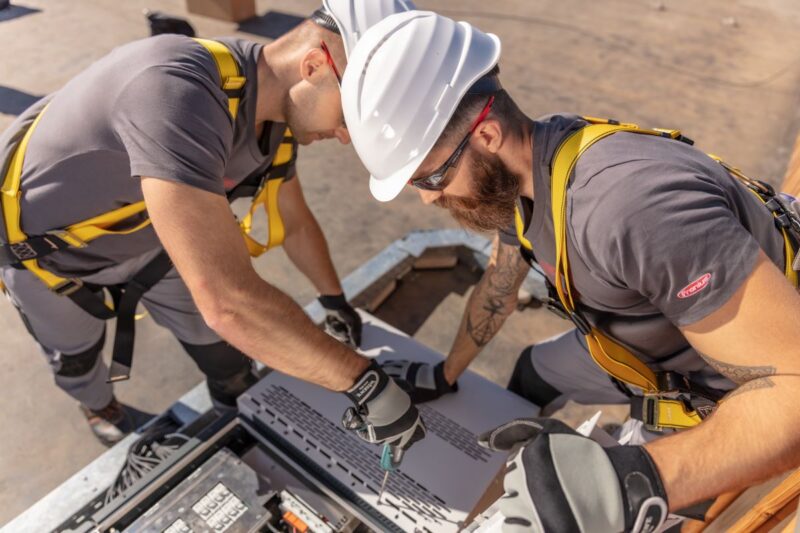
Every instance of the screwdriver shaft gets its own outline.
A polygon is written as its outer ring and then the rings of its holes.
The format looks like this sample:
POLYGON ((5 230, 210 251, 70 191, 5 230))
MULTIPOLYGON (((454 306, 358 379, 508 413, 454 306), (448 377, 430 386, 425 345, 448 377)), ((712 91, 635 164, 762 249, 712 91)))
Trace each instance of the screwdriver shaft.
POLYGON ((389 470, 386 470, 384 474, 383 481, 382 481, 378 499, 378 504, 380 504, 382 500, 382 497, 384 493, 388 479, 389 475, 389 470))

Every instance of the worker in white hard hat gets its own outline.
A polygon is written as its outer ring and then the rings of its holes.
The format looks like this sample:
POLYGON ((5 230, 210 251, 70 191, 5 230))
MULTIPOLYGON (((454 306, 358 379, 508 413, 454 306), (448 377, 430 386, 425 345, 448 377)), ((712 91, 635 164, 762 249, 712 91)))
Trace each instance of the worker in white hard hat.
POLYGON ((567 400, 594 403, 631 403, 626 445, 604 448, 555 420, 543 418, 510 421, 481 437, 485 447, 513 451, 505 478, 506 496, 500 501, 507 531, 656 531, 672 513, 800 465, 800 331, 795 324, 800 313, 795 257, 800 225, 792 199, 691 146, 692 142, 675 130, 647 130, 633 125, 563 113, 530 120, 501 86, 498 65, 501 49, 498 37, 429 12, 417 11, 391 16, 369 30, 358 43, 343 81, 343 108, 352 143, 371 175, 370 188, 377 200, 388 201, 407 188, 417 191, 423 202, 446 208, 467 228, 495 234, 491 261, 469 300, 451 352, 444 363, 435 366, 409 361, 387 363, 385 368, 419 403, 456 391, 457 378, 495 334, 515 307, 518 288, 532 266, 544 273, 551 292, 550 306, 575 323, 575 329, 522 352, 509 387, 546 410, 567 400))
POLYGON ((280 371, 348 395, 354 403, 345 420, 365 439, 405 448, 424 436, 424 427, 410 399, 379 367, 354 351, 360 340, 361 320, 343 294, 322 230, 305 202, 295 168, 297 147, 326 138, 349 143, 341 109, 340 82, 349 52, 364 30, 387 15, 414 7, 406 0, 326 0, 313 16, 268 45, 231 38, 212 40, 165 35, 122 45, 24 113, 0 138, 1 185, 0 272, 8 295, 53 368, 56 384, 79 403, 95 435, 107 445, 119 441, 131 427, 110 383, 128 377, 133 347, 134 314, 139 300, 156 322, 172 333, 206 375, 212 401, 218 408, 236 408, 236 397, 255 381, 252 359, 280 371), (318 289, 328 329, 341 343, 317 328, 294 301, 258 276, 250 259, 281 243, 294 264, 318 289), (107 369, 101 356, 107 318, 118 319, 112 363, 107 369), (241 197, 254 197, 249 214, 237 223, 229 202, 241 197), (267 242, 260 242, 252 232, 254 216, 266 213, 267 242), (114 296, 115 306, 105 304, 104 288, 114 296))

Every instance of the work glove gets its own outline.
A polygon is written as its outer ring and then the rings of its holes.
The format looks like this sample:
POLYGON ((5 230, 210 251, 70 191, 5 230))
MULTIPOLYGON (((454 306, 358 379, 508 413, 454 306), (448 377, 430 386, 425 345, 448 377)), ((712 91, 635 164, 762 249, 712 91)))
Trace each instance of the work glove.
POLYGON ((581 436, 557 419, 531 418, 511 421, 479 437, 479 444, 489 449, 513 452, 508 461, 504 481, 505 494, 498 504, 504 517, 503 532, 622 532, 649 533, 657 530, 666 520, 668 513, 667 497, 655 465, 646 450, 639 446, 617 446, 605 449, 591 439, 581 436))
POLYGON ((458 388, 457 382, 451 385, 446 380, 444 374, 444 365, 443 361, 434 366, 426 363, 403 360, 391 360, 380 365, 388 376, 392 378, 407 392, 414 403, 422 403, 434 400, 445 394, 457 392, 458 388))
POLYGON ((343 294, 338 295, 321 295, 318 299, 320 303, 325 310, 326 316, 324 323, 324 331, 339 341, 355 349, 360 346, 363 326, 361 318, 355 309, 348 303, 343 294))
POLYGON ((341 421, 344 428, 355 432, 362 439, 371 443, 383 443, 406 450, 413 444, 425 437, 426 429, 417 409, 409 397, 375 362, 371 361, 370 366, 345 393, 355 405, 346 410, 341 421))

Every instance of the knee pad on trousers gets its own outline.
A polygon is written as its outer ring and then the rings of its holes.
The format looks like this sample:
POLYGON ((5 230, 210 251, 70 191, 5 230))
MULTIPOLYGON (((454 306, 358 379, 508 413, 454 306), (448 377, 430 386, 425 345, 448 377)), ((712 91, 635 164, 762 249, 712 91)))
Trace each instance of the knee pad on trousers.
POLYGON ((182 342, 183 347, 206 376, 210 395, 215 400, 225 405, 234 406, 236 402, 236 398, 256 382, 258 378, 254 371, 252 360, 237 349, 225 342, 221 341, 210 345, 194 345, 182 342))
POLYGON ((94 368, 101 353, 105 342, 105 329, 103 333, 98 341, 88 349, 82 352, 75 354, 66 354, 62 353, 59 359, 60 363, 60 367, 56 374, 57 376, 66 377, 78 377, 86 375, 94 368))
POLYGON ((535 346, 528 346, 519 356, 513 372, 507 387, 508 390, 515 393, 542 408, 562 394, 556 389, 541 377, 536 371, 533 365, 532 358, 532 351, 535 346))

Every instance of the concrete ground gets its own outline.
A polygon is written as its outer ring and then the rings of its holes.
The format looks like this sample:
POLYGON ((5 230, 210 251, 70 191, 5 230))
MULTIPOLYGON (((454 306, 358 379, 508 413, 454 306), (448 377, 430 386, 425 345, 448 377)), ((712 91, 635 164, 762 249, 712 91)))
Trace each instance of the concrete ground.
MULTIPOLYGON (((779 182, 797 129, 800 79, 800 4, 792 0, 648 0, 644 1, 530 0, 419 0, 417 4, 473 23, 500 36, 505 49, 501 62, 503 83, 531 116, 561 111, 612 117, 651 126, 680 127, 702 147, 735 163, 747 173, 779 182)), ((16 515, 104 450, 89 434, 75 404, 53 386, 49 371, 10 305, 0 302, 0 389, 5 397, 0 415, 0 525, 16 515)), ((147 7, 186 16, 181 0, 73 0, 69 2, 13 0, 14 7, 0 13, 0 129, 37 97, 51 92, 114 47, 148 35, 141 9, 147 7)), ((410 191, 391 204, 379 207, 368 194, 365 173, 352 150, 329 141, 303 150, 299 166, 307 198, 327 234, 338 270, 344 275, 395 239, 413 229, 455 226, 444 212, 420 204, 410 191)), ((119 399, 144 411, 159 412, 201 379, 199 373, 170 336, 147 319, 139 322, 134 379, 117 387, 119 399)), ((320 4, 315 0, 257 0, 259 18, 240 25, 189 15, 201 36, 235 35, 265 42, 278 35, 297 17, 305 16, 320 4)), ((498 380, 505 379, 519 350, 565 327, 565 323, 536 310, 515 317, 500 340, 489 346, 476 367, 498 380)), ((314 296, 311 286, 293 270, 282 251, 274 251, 256 264, 264 277, 304 303, 314 296)), ((447 298, 415 336, 445 352, 458 323, 463 296, 447 298)))

